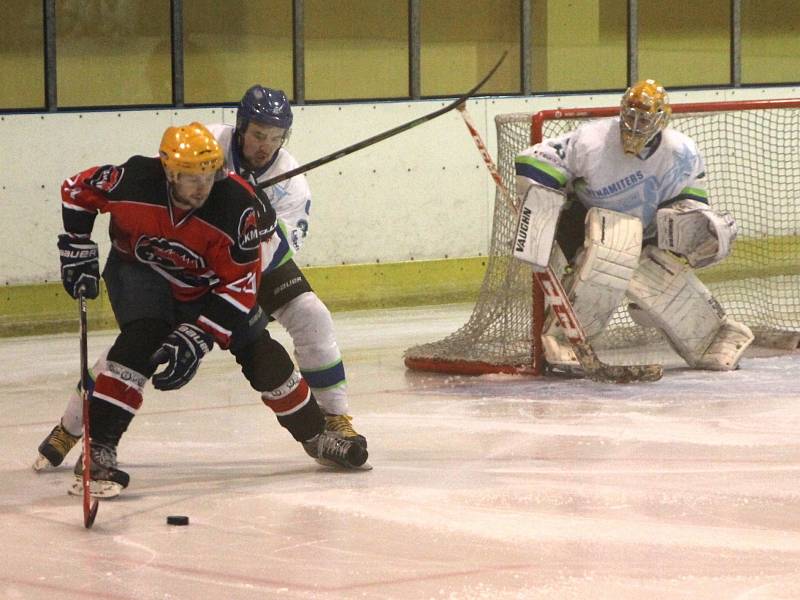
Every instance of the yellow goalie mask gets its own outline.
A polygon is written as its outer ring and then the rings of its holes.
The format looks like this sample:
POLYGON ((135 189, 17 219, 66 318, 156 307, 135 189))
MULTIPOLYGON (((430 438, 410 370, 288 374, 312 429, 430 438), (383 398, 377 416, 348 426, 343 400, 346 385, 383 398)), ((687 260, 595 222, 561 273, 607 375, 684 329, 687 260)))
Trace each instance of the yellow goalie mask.
POLYGON ((159 149, 160 159, 167 173, 174 176, 181 173, 192 174, 213 174, 222 168, 224 160, 222 150, 211 132, 199 122, 192 122, 190 125, 170 127, 164 132, 159 149))
POLYGON ((640 153, 649 141, 653 139, 668 124, 671 113, 668 96, 662 85, 651 79, 638 82, 626 90, 622 97, 620 113, 620 129, 624 153, 636 155, 640 153))

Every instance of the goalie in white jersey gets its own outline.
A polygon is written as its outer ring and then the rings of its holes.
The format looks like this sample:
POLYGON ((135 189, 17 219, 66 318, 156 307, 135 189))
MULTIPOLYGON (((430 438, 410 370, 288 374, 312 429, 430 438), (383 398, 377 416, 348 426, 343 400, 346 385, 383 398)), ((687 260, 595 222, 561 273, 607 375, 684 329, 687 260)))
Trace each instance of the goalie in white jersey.
MULTIPOLYGON (((367 448, 367 440, 353 428, 346 392, 346 379, 341 354, 334 336, 331 313, 314 292, 293 258, 304 242, 308 229, 311 194, 305 176, 299 175, 260 191, 256 185, 299 166, 296 160, 283 146, 289 136, 293 120, 291 107, 283 91, 253 85, 243 96, 237 109, 236 126, 220 124, 208 126, 220 145, 225 158, 225 168, 235 172, 256 188, 258 197, 272 206, 277 217, 275 230, 262 245, 262 277, 258 293, 258 302, 264 312, 283 326, 292 338, 298 365, 325 416, 325 430, 367 448)), ((81 436, 82 422, 80 392, 75 390, 59 423, 39 446, 39 454, 33 469, 40 470, 59 465, 81 436)), ((103 356, 93 367, 94 372, 101 370, 105 360, 103 356)))
MULTIPOLYGON (((541 270, 549 264, 559 276, 566 272, 564 280, 577 316, 590 339, 604 330, 616 308, 627 298, 629 313, 638 324, 659 329, 679 355, 694 369, 733 370, 754 338, 748 327, 730 318, 693 271, 722 261, 729 254, 738 229, 732 216, 710 207, 705 182, 704 162, 693 140, 667 126, 671 112, 665 88, 651 79, 632 85, 622 96, 620 117, 591 121, 562 136, 546 140, 524 151, 516 159, 517 193, 522 208, 514 255, 541 270), (555 195, 547 187, 564 192, 555 195)), ((542 340, 546 359, 554 367, 576 368, 578 364, 555 319, 548 321, 542 340)))

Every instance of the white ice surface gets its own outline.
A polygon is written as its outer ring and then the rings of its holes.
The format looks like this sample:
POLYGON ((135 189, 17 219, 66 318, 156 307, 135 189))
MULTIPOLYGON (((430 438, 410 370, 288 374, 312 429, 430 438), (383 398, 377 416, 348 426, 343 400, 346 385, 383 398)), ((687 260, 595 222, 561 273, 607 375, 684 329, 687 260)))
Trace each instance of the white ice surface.
MULTIPOLYGON (((552 599, 800 599, 800 355, 745 360, 737 373, 713 373, 670 369, 659 384, 600 385, 580 380, 531 379, 518 376, 457 377, 406 372, 401 353, 411 344, 439 339, 466 322, 468 306, 337 314, 335 318, 348 375, 353 423, 369 440, 371 472, 335 472, 316 465, 277 423, 243 379, 231 357, 218 349, 206 358, 196 378, 182 390, 163 394, 148 388, 143 407, 120 445, 120 463, 131 474, 131 485, 118 500, 101 502, 94 528, 83 529, 80 501, 66 494, 77 451, 57 470, 37 476, 30 468, 39 443, 57 420, 78 372, 77 335, 0 340, 0 524, 3 552, 0 586, 1 599, 249 599, 253 598, 552 599), (166 515, 189 515, 189 527, 166 526, 166 515)), ((92 357, 111 343, 114 334, 103 332, 89 336, 92 357)), ((289 343, 276 325, 276 338, 289 343)))

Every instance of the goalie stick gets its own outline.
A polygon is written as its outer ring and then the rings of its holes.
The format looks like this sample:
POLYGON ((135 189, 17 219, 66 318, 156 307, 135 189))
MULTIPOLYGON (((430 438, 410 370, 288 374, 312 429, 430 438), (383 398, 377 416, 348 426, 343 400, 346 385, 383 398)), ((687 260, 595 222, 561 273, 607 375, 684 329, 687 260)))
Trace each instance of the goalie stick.
MULTIPOLYGON (((544 272, 534 271, 534 276, 540 288, 549 301, 551 309, 558 319, 566 337, 587 377, 594 381, 606 383, 627 383, 635 381, 658 381, 663 375, 663 366, 656 364, 632 365, 610 365, 601 361, 588 341, 584 330, 576 315, 566 292, 558 277, 553 272, 549 265, 544 272)), ((508 203, 514 213, 518 213, 518 208, 506 187, 492 157, 484 143, 464 103, 457 107, 501 195, 508 203)))
POLYGON ((84 294, 84 288, 80 287, 78 293, 80 320, 80 354, 82 413, 83 426, 82 455, 83 519, 85 529, 91 528, 94 522, 98 508, 98 500, 90 497, 90 470, 91 462, 89 420, 89 399, 88 384, 89 380, 87 343, 88 335, 86 300, 84 294))
POLYGON ((282 181, 311 170, 396 135, 440 116, 456 108, 474 95, 493 75, 501 65, 508 53, 507 49, 488 73, 470 90, 449 104, 435 111, 356 143, 276 176, 256 185, 260 188, 264 189, 282 181))

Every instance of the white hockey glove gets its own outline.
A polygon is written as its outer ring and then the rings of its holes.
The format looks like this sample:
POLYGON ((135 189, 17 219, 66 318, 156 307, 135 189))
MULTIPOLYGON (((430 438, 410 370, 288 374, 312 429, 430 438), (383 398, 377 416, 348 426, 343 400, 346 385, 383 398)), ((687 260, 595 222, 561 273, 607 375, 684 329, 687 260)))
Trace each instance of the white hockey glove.
POLYGON ((522 200, 515 237, 513 243, 513 254, 515 258, 531 264, 536 271, 546 271, 555 237, 556 227, 560 212, 566 201, 565 194, 561 191, 537 184, 533 184, 527 190, 522 200))
POLYGON ((701 268, 720 262, 729 255, 738 232, 738 228, 732 215, 727 212, 718 213, 707 205, 695 200, 681 200, 658 210, 656 216, 659 248, 685 257, 692 268, 701 268))

